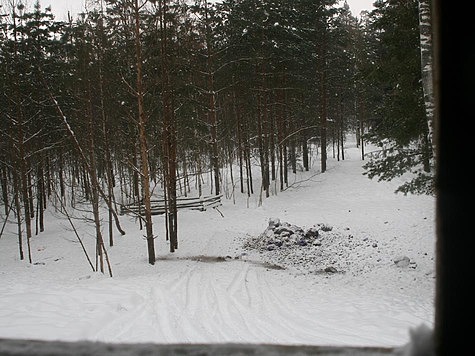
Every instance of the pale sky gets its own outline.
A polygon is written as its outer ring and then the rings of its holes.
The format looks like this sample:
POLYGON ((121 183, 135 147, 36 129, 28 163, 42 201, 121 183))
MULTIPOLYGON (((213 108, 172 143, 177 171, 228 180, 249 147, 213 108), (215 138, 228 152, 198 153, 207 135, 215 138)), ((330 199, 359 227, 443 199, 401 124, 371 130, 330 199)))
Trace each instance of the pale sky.
MULTIPOLYGON (((56 16, 59 20, 67 18, 67 14, 68 10, 74 15, 84 10, 84 6, 85 0, 39 0, 43 8, 51 4, 52 9, 56 16)), ((362 10, 371 10, 373 6, 372 5, 375 0, 347 0, 347 1, 354 16, 358 16, 362 10)), ((30 0, 31 2, 35 0, 30 0)))

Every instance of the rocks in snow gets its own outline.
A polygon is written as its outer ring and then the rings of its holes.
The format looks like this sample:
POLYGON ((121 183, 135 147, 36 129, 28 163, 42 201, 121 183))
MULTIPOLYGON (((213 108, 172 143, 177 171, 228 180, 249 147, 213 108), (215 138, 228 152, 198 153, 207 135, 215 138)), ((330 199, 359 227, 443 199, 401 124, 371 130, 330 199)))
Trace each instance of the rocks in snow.
POLYGON ((337 273, 338 271, 335 267, 331 266, 327 267, 324 270, 325 272, 330 273, 337 273))
POLYGON ((287 268, 295 269, 303 272, 318 273, 322 272, 331 273, 340 273, 344 272, 346 262, 336 265, 327 271, 324 270, 330 265, 335 264, 335 256, 341 252, 339 245, 346 243, 347 238, 338 232, 332 231, 334 227, 324 224, 318 224, 314 225, 309 228, 304 228, 285 222, 283 222, 276 218, 271 218, 265 231, 258 236, 250 237, 244 244, 244 248, 256 251, 260 253, 263 260, 287 268))
POLYGON ((414 269, 418 266, 417 265, 415 261, 411 261, 409 257, 405 256, 399 256, 393 259, 393 261, 397 267, 409 267, 414 269))
POLYGON ((266 229, 255 242, 258 249, 270 251, 280 248, 285 248, 293 246, 298 246, 303 247, 308 245, 317 246, 321 246, 319 239, 322 235, 318 231, 325 229, 324 231, 331 231, 332 228, 322 224, 309 228, 305 230, 298 226, 287 223, 281 223, 280 219, 276 218, 271 218, 266 229))
POLYGON ((396 265, 398 267, 405 267, 409 266, 410 262, 410 261, 409 257, 405 256, 397 256, 393 261, 396 265))
MULTIPOLYGON (((316 224, 308 228, 298 226, 282 221, 277 218, 271 218, 264 232, 257 236, 250 236, 244 243, 244 248, 250 251, 255 251, 260 254, 260 258, 265 262, 301 273, 332 274, 349 272, 354 275, 367 272, 377 266, 382 266, 385 261, 381 254, 384 245, 366 236, 357 236, 349 233, 349 228, 340 229, 326 224, 316 224)), ((387 260, 391 261, 389 255, 387 260)))
POLYGON ((282 221, 277 218, 271 218, 264 232, 257 236, 250 236, 244 242, 244 249, 256 252, 264 262, 301 273, 330 274, 350 273, 356 275, 369 272, 377 268, 381 268, 393 263, 398 267, 413 269, 417 267, 416 263, 406 256, 395 258, 391 255, 392 248, 384 241, 377 241, 367 235, 359 236, 349 232, 349 228, 339 228, 324 224, 316 224, 308 228, 298 226, 282 221))

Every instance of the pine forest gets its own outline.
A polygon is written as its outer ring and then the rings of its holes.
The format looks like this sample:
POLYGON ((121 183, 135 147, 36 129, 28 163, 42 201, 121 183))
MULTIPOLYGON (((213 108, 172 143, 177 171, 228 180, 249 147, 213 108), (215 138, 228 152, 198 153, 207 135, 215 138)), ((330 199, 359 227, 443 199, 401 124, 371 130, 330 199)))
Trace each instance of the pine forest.
POLYGON ((90 210, 96 239, 96 269, 111 274, 107 253, 117 235, 125 235, 119 217, 127 207, 136 206, 137 225, 145 235, 144 253, 152 265, 156 262, 155 238, 169 240, 170 253, 179 248, 178 209, 185 198, 212 196, 232 200, 235 195, 259 196, 262 202, 287 189, 295 172, 317 166, 324 175, 328 157, 345 160, 344 141, 348 134, 356 136, 367 177, 386 181, 408 173, 412 178, 398 189, 399 193, 433 194, 434 177, 433 110, 430 8, 428 0, 375 0, 374 10, 354 18, 344 0, 225 0, 214 2, 199 0, 89 0, 87 11, 62 22, 38 1, 27 7, 22 0, 2 0, 0 10, 0 150, 1 232, 7 224, 17 224, 19 257, 32 263, 31 238, 48 230, 45 211, 53 208, 66 216, 71 209, 90 210), (157 236, 152 224, 155 201, 162 200, 166 219, 166 236, 157 236), (365 151, 366 141, 380 147, 369 155, 365 151), (319 152, 318 160, 312 159, 314 151, 319 152))

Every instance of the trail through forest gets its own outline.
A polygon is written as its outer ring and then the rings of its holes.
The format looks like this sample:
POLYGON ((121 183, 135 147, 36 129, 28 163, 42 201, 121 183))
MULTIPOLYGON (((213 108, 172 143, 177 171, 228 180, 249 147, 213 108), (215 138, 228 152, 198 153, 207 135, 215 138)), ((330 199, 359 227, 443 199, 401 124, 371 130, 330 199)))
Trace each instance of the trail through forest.
MULTIPOLYGON (((312 172, 297 172, 290 188, 264 200, 260 207, 258 195, 249 198, 236 192, 236 203, 225 198, 219 213, 213 209, 203 212, 183 210, 179 212, 179 247, 176 253, 170 254, 164 237, 163 216, 153 216, 158 260, 154 266, 147 264, 145 237, 132 217, 125 215, 120 218, 127 235, 116 238, 115 246, 108 249, 114 277, 92 272, 66 219, 54 211, 49 211, 48 231, 32 238, 33 264, 18 260, 14 225, 8 225, 0 242, 0 337, 54 340, 88 340, 114 342, 196 343, 221 343, 225 342, 328 345, 400 346, 409 341, 409 329, 424 324, 432 327, 434 315, 434 210, 435 198, 425 196, 397 195, 393 193, 400 182, 375 182, 362 175, 362 163, 357 146, 350 140, 344 162, 329 158, 328 171, 319 175, 317 166, 312 172), (315 270, 334 264, 339 265, 339 273, 317 273, 313 270, 278 268, 268 253, 243 248, 245 241, 264 232, 271 217, 304 227, 322 223, 332 226, 354 244, 334 244, 328 256, 315 270), (393 261, 399 256, 407 256, 412 263, 400 267, 393 261)), ((92 256, 95 244, 93 227, 83 223, 79 230, 92 256)))

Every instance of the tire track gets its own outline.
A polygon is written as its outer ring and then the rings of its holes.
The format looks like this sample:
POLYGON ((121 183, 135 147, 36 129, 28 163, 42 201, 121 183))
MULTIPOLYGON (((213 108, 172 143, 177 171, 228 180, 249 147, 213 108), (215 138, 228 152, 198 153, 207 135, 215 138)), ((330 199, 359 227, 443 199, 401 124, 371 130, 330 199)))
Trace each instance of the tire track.
POLYGON ((231 283, 230 288, 233 292, 230 296, 230 301, 244 323, 247 334, 242 337, 248 341, 252 335, 252 338, 261 342, 279 342, 274 333, 275 329, 275 325, 269 323, 262 317, 264 308, 263 303, 262 293, 251 290, 249 287, 251 280, 255 274, 256 267, 251 267, 245 264, 245 268, 236 275, 231 283), (238 296, 238 291, 244 291, 243 300, 240 300, 238 296))

